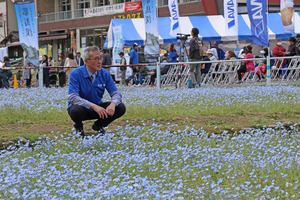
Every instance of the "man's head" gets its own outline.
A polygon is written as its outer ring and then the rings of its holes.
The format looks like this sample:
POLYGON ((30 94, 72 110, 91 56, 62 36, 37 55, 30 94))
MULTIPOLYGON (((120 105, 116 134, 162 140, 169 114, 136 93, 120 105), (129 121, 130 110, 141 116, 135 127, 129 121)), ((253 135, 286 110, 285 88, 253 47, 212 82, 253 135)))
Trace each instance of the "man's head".
POLYGON ((136 43, 133 44, 133 49, 137 50, 138 48, 138 44, 136 43))
POLYGON ((196 28, 192 28, 191 33, 192 36, 198 36, 199 32, 200 31, 196 28))
POLYGON ((300 39, 300 34, 299 32, 296 36, 296 40, 299 41, 300 39))
POLYGON ((81 57, 81 53, 79 52, 77 52, 76 55, 79 59, 81 57))
POLYGON ((86 65, 90 72, 94 73, 101 70, 102 60, 100 53, 100 51, 98 47, 96 46, 91 46, 86 48, 83 53, 83 58, 86 64, 86 65))
POLYGON ((104 54, 108 52, 108 50, 107 49, 103 49, 100 51, 104 54))
POLYGON ((289 40, 290 44, 295 44, 296 42, 296 38, 294 37, 290 37, 289 40))
POLYGON ((120 52, 119 55, 121 58, 125 55, 124 54, 123 52, 120 52))

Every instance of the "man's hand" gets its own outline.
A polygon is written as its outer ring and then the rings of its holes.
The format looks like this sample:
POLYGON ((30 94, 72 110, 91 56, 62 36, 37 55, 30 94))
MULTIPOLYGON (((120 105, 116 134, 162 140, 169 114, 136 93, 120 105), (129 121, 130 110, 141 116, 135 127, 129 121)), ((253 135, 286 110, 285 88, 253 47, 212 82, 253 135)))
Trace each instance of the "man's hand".
POLYGON ((113 116, 115 112, 115 107, 116 107, 115 103, 111 103, 106 109, 106 111, 109 116, 113 116))
POLYGON ((99 117, 102 119, 108 118, 108 114, 106 110, 106 109, 103 108, 95 104, 92 104, 91 107, 97 114, 98 112, 99 117))

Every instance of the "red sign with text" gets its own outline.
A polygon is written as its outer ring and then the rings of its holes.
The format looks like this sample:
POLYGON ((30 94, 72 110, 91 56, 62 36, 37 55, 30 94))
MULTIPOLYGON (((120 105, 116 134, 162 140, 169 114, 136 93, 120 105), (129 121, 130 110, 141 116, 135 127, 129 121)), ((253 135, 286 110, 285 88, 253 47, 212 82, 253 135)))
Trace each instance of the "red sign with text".
POLYGON ((142 8, 141 1, 137 1, 139 2, 131 2, 125 3, 125 12, 129 12, 141 10, 142 8))

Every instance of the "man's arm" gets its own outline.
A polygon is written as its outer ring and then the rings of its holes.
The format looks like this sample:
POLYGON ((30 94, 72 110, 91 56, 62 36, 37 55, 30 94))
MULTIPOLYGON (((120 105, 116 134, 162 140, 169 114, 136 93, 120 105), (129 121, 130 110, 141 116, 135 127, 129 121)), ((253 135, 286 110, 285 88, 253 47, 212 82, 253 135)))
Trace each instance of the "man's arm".
POLYGON ((72 93, 70 94, 69 94, 68 98, 68 102, 72 104, 73 105, 78 105, 86 108, 89 109, 91 108, 91 106, 93 103, 87 100, 82 98, 76 93, 72 93))

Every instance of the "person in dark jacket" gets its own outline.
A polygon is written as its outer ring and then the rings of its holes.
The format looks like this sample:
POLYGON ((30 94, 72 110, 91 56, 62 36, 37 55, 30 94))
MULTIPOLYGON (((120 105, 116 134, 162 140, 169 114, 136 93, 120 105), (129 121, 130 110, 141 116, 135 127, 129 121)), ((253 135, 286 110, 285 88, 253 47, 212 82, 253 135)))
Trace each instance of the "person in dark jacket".
POLYGON ((135 85, 137 86, 141 86, 143 82, 143 77, 144 77, 148 74, 149 70, 147 67, 148 66, 137 66, 137 73, 135 75, 135 80, 136 78, 135 85))
MULTIPOLYGON (((197 28, 193 28, 191 32, 192 39, 190 41, 189 57, 191 62, 198 62, 202 60, 202 56, 200 54, 199 44, 200 40, 198 37, 199 31, 197 28)), ((201 85, 201 64, 199 63, 197 64, 191 64, 190 67, 190 75, 192 82, 192 88, 195 88, 196 84, 200 87, 201 85), (196 77, 197 75, 197 79, 196 81, 196 77), (195 72, 196 69, 196 74, 195 72)))
MULTIPOLYGON (((8 88, 9 88, 9 80, 12 76, 12 74, 11 70, 6 69, 5 71, 7 75, 7 79, 5 81, 5 87, 8 88)), ((3 58, 5 65, 3 66, 7 67, 11 67, 11 65, 9 57, 6 56, 3 58)))
MULTIPOLYGON (((150 72, 148 73, 151 74, 150 83, 149 87, 150 86, 151 87, 155 86, 154 84, 156 76, 157 76, 157 70, 155 69, 150 72)), ((160 67, 160 71, 161 75, 163 75, 167 74, 171 66, 172 65, 162 65, 164 66, 160 67)), ((162 64, 163 63, 168 63, 168 55, 166 52, 163 56, 162 64)))
MULTIPOLYGON (((43 68, 43 83, 47 88, 50 87, 50 81, 49 72, 50 68, 43 68)), ((48 57, 47 55, 43 55, 42 63, 43 67, 47 67, 49 66, 48 61, 48 57)))
MULTIPOLYGON (((107 49, 103 49, 102 51, 103 55, 102 54, 103 61, 102 62, 102 66, 105 65, 111 65, 112 64, 110 55, 109 54, 107 49)), ((111 67, 107 68, 108 67, 104 68, 110 72, 110 68, 111 67)))
POLYGON ((285 56, 292 56, 296 55, 296 38, 294 37, 290 37, 289 40, 290 45, 289 46, 287 52, 286 51, 285 56))
POLYGON ((296 37, 296 41, 295 45, 296 49, 296 55, 298 55, 299 57, 300 53, 300 34, 297 34, 296 37))
POLYGON ((78 66, 80 66, 84 65, 84 61, 83 60, 81 57, 81 53, 79 52, 77 52, 76 55, 76 61, 78 66))
POLYGON ((59 64, 57 65, 61 67, 61 68, 56 69, 58 70, 59 84, 60 87, 64 87, 66 83, 66 73, 64 68, 63 68, 65 64, 65 60, 63 55, 61 53, 58 57, 59 64))
MULTIPOLYGON (((285 56, 295 56, 296 54, 296 38, 294 37, 290 37, 289 40, 290 45, 289 46, 287 52, 286 51, 285 56)), ((289 65, 291 60, 292 59, 287 59, 287 64, 289 65)))

